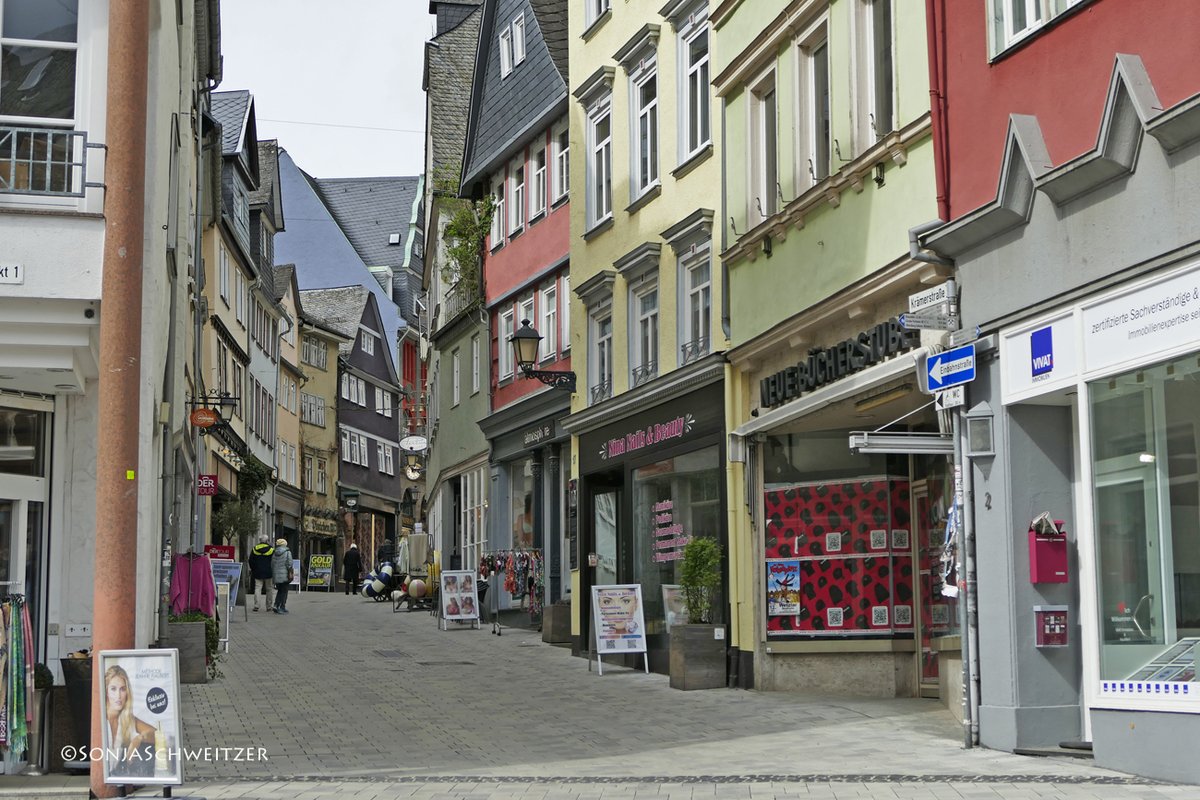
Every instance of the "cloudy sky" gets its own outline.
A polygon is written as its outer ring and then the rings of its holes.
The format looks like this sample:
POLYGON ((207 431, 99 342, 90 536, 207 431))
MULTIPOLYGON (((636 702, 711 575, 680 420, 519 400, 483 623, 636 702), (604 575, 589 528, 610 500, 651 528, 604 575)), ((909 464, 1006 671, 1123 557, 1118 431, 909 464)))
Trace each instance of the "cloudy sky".
POLYGON ((424 93, 420 90, 424 42, 431 36, 433 23, 426 0, 225 0, 221 3, 224 79, 217 91, 247 89, 255 96, 259 139, 277 138, 304 171, 319 178, 354 177, 419 174, 423 167, 424 93))

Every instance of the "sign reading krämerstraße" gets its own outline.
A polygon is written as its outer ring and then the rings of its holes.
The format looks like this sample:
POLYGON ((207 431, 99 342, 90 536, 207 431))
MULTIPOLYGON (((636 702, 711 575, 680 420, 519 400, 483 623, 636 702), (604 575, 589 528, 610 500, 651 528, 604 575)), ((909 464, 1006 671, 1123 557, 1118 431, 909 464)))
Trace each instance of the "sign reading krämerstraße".
POLYGON ((956 298, 956 286, 954 280, 948 280, 942 284, 921 292, 909 295, 909 312, 917 312, 928 311, 940 306, 946 305, 954 302, 956 298))

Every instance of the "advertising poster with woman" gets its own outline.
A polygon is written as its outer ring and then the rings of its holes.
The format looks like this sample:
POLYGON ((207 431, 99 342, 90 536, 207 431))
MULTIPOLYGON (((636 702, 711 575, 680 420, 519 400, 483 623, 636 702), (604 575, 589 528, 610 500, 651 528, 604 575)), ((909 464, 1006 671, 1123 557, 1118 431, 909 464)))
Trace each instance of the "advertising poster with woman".
POLYGON ((100 696, 103 742, 103 774, 105 783, 140 785, 182 785, 182 768, 179 756, 182 735, 179 699, 178 651, 173 650, 139 650, 101 651, 99 659, 100 696))
POLYGON ((601 656, 623 653, 647 652, 643 612, 641 584, 592 586, 594 626, 596 632, 597 652, 601 656))
POLYGON ((479 619, 478 588, 472 571, 444 571, 441 575, 440 593, 443 619, 450 620, 471 621, 479 619))

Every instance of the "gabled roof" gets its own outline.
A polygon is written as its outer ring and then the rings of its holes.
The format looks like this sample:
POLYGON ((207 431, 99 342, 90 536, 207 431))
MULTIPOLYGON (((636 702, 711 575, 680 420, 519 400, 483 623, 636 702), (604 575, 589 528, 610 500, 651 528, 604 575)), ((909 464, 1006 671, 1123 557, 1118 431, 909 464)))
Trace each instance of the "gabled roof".
POLYGON ((323 326, 344 336, 348 339, 339 345, 339 353, 346 356, 353 350, 370 292, 364 286, 349 286, 329 289, 302 290, 301 295, 307 317, 317 320, 323 326))
POLYGON ((378 284, 325 203, 315 181, 298 167, 284 148, 279 151, 279 179, 283 196, 291 217, 287 230, 276 235, 275 242, 276 261, 295 264, 297 282, 301 290, 354 286, 364 287, 375 295, 388 345, 388 352, 394 369, 398 331, 405 323, 391 297, 378 284))
POLYGON ((212 97, 212 113, 222 126, 222 155, 227 156, 235 155, 242 150, 246 128, 252 102, 251 92, 244 90, 224 92, 213 92, 212 97))
POLYGON ((252 205, 270 203, 277 178, 278 158, 278 140, 264 140, 257 143, 259 163, 259 187, 248 194, 248 202, 252 205))
MULTIPOLYGON (((535 13, 531 0, 485 0, 475 69, 473 74, 462 183, 465 194, 474 194, 468 187, 524 146, 530 137, 566 111, 568 87, 562 71, 553 57, 541 27, 541 19, 556 19, 555 11, 565 19, 567 10, 565 0, 544 0, 542 15, 535 13), (502 78, 498 37, 523 15, 526 57, 502 78)), ((551 26, 551 41, 556 48, 565 47, 565 34, 551 26)))
MULTIPOLYGON (((273 270, 274 274, 274 299, 276 303, 280 303, 295 279, 295 264, 286 264, 288 265, 275 266, 273 270)), ((299 298, 297 295, 296 299, 297 305, 299 302, 299 298)))
POLYGON ((425 87, 428 95, 426 119, 429 145, 427 160, 431 182, 452 178, 456 184, 461 174, 472 74, 478 40, 481 10, 477 7, 461 24, 435 37, 426 44, 425 87))
POLYGON ((382 266, 399 267, 404 264, 408 241, 412 234, 410 222, 420 177, 403 177, 317 179, 316 184, 322 198, 357 253, 368 267, 382 266), (389 244, 391 235, 399 235, 397 244, 389 244))
POLYGON ((563 81, 569 85, 568 60, 569 43, 568 38, 568 0, 531 0, 531 5, 547 49, 563 81))

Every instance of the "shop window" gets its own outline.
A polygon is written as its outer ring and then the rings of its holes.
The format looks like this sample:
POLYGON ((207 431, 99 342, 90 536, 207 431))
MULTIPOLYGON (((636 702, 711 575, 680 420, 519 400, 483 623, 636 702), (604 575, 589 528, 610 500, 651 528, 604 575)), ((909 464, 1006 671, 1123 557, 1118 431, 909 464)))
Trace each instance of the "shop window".
POLYGON ((813 436, 771 436, 764 448, 764 482, 763 503, 767 634, 769 638, 811 638, 911 636, 915 630, 914 553, 910 489, 905 462, 889 464, 886 456, 865 456, 848 453, 842 432, 813 436))
POLYGON ((525 459, 512 465, 510 477, 511 481, 512 545, 515 549, 528 549, 534 546, 533 480, 532 459, 525 459))
MULTIPOLYGON (((680 610, 664 598, 673 598, 677 592, 684 545, 692 538, 702 537, 719 538, 723 529, 721 507, 722 466, 718 447, 711 446, 636 469, 633 474, 633 521, 629 555, 624 559, 630 574, 621 574, 621 582, 641 583, 647 634, 668 633, 667 613, 680 614, 680 610)), ((714 609, 725 609, 725 598, 721 596, 714 600, 714 609)), ((676 615, 671 621, 677 624, 688 621, 676 615)))
POLYGON ((1096 563, 1100 615, 1100 678, 1173 683, 1195 681, 1194 647, 1200 642, 1200 465, 1200 365, 1194 355, 1185 359, 1138 370, 1090 384, 1088 396, 1091 412, 1096 563))
POLYGON ((4 408, 0 408, 0 473, 37 477, 45 476, 45 447, 46 415, 38 411, 4 408))

